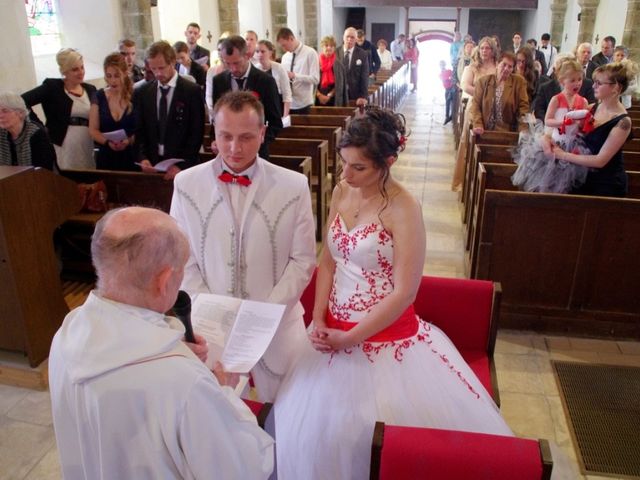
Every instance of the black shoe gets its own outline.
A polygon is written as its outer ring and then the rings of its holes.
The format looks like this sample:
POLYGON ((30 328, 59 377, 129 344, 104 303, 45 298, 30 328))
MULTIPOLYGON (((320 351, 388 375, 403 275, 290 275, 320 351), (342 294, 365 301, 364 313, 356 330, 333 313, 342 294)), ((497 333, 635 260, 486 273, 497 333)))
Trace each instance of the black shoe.
POLYGON ((443 124, 443 125, 447 125, 452 119, 451 117, 447 118, 446 118, 443 124))

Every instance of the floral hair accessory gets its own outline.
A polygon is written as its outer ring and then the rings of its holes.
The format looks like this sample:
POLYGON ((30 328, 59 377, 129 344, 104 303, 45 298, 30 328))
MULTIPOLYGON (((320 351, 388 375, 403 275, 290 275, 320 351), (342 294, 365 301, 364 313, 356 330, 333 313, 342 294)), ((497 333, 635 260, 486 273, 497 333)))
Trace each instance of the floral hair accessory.
POLYGON ((399 143, 400 147, 404 147, 406 143, 407 137, 403 135, 402 134, 399 138, 399 143))

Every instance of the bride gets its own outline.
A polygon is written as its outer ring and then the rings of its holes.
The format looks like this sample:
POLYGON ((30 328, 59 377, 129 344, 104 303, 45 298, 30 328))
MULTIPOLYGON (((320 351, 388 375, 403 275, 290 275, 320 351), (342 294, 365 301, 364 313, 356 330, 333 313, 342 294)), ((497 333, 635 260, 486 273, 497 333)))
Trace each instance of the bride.
POLYGON ((318 269, 315 303, 307 348, 281 386, 275 404, 278 474, 280 479, 368 479, 372 436, 376 420, 396 425, 420 426, 508 435, 512 434, 489 395, 447 337, 436 327, 416 317, 412 306, 424 271, 425 233, 421 208, 412 195, 391 176, 390 169, 406 143, 404 117, 376 107, 369 107, 365 116, 351 121, 338 147, 343 164, 343 179, 333 192, 327 238, 318 269))

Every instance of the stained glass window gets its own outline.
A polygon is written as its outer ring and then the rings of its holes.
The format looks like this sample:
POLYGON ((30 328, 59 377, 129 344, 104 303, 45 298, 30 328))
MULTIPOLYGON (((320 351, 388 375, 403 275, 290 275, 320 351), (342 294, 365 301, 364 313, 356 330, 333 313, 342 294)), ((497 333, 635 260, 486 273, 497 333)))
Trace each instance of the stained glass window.
POLYGON ((29 33, 31 40, 33 55, 42 55, 56 53, 60 48, 60 35, 57 17, 56 6, 54 0, 25 0, 28 23, 29 33))

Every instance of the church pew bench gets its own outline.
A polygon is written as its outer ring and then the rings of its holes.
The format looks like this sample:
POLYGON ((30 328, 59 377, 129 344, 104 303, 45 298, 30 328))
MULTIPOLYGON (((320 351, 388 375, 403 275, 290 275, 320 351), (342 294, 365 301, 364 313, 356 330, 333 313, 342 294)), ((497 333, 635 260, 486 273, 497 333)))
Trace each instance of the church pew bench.
POLYGON ((311 157, 307 156, 272 155, 270 154, 269 162, 287 169, 295 171, 304 175, 307 177, 309 187, 311 192, 312 172, 311 157))
POLYGON ((340 127, 344 130, 346 129, 348 122, 351 117, 347 115, 299 115, 292 114, 290 117, 292 126, 327 126, 340 127))
POLYGON ((327 171, 331 176, 331 188, 335 187, 336 181, 339 177, 341 170, 341 165, 338 159, 337 152, 337 148, 342 136, 342 127, 320 126, 312 126, 293 126, 282 129, 278 134, 278 138, 311 139, 327 140, 328 144, 327 171))
POLYGON ((328 155, 328 144, 327 140, 307 139, 277 138, 270 145, 270 155, 284 155, 309 156, 312 161, 311 165, 312 171, 312 196, 315 205, 314 210, 316 217, 316 237, 318 241, 322 241, 323 237, 323 231, 328 213, 331 192, 330 188, 330 180, 327 169, 328 155))
MULTIPOLYGON (((471 235, 470 220, 473 216, 479 202, 477 193, 478 183, 478 169, 480 164, 484 162, 509 164, 514 165, 511 154, 511 146, 505 145, 493 145, 475 144, 474 157, 470 167, 473 171, 469 197, 469 201, 464 204, 463 209, 464 215, 463 230, 465 249, 469 250, 471 242, 471 235)), ((624 158, 625 167, 628 172, 636 172, 640 171, 640 152, 632 152, 624 151, 624 158)))
POLYGON ((548 441, 544 439, 536 440, 507 436, 470 432, 418 427, 387 425, 382 422, 376 422, 372 442, 370 480, 411 480, 419 478, 432 478, 440 480, 457 480, 470 478, 500 480, 549 480, 554 466, 548 441))
POLYGON ((311 106, 310 109, 309 115, 342 115, 352 117, 356 115, 356 109, 351 107, 344 107, 322 106, 311 106))
POLYGON ((521 192, 515 190, 509 179, 516 165, 494 165, 482 163, 479 170, 479 199, 481 206, 476 213, 475 239, 471 246, 470 275, 474 278, 501 282, 503 289, 501 327, 554 333, 640 339, 640 298, 637 294, 637 281, 640 262, 636 247, 640 244, 640 172, 629 172, 629 198, 617 198, 521 192))

